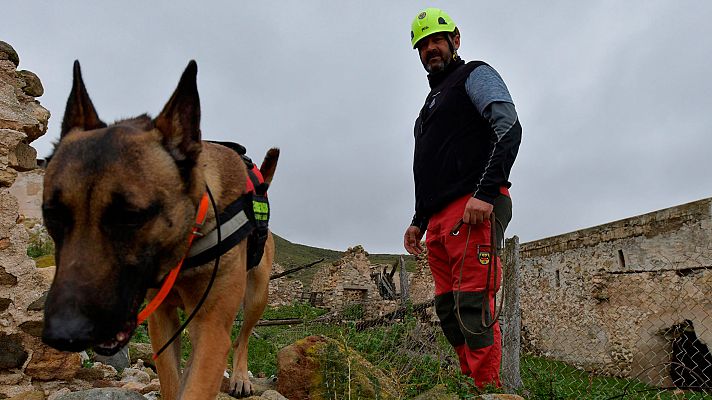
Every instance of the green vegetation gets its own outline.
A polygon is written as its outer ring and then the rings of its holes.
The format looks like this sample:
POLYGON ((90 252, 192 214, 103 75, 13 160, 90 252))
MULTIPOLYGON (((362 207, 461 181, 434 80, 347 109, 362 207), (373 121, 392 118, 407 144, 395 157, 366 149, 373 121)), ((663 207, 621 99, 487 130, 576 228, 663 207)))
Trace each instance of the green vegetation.
MULTIPOLYGON (((36 260, 40 258, 50 256, 52 261, 53 266, 54 243, 47 233, 44 227, 29 230, 29 238, 27 250, 27 255, 36 260)), ((38 224, 34 227, 40 227, 38 224)))
MULTIPOLYGON (((411 317, 387 326, 377 326, 361 331, 357 330, 355 324, 343 325, 316 323, 314 319, 324 314, 325 310, 302 303, 296 303, 291 306, 267 308, 264 319, 302 319, 313 322, 294 325, 256 327, 256 337, 250 338, 249 359, 249 368, 254 374, 277 375, 277 354, 280 349, 310 335, 325 335, 336 340, 359 354, 396 382, 404 399, 412 398, 438 385, 445 386, 450 393, 457 394, 460 399, 471 399, 481 393, 501 393, 502 389, 490 387, 482 390, 475 388, 471 379, 462 375, 457 364, 457 357, 437 326, 423 323, 411 317)), ((712 396, 693 392, 675 393, 646 385, 636 380, 599 376, 575 368, 563 363, 532 356, 524 356, 520 365, 524 387, 520 394, 529 400, 546 399, 671 399, 712 400, 712 396)), ((333 356, 324 366, 323 372, 330 382, 343 383, 348 379, 347 360, 333 356)), ((149 342, 145 328, 139 327, 133 341, 149 342)), ((185 332, 182 342, 184 362, 191 349, 185 332)), ((239 330, 240 317, 233 329, 233 340, 239 330)), ((329 389, 335 394, 339 393, 340 385, 329 389)), ((231 357, 227 365, 231 368, 231 357)))

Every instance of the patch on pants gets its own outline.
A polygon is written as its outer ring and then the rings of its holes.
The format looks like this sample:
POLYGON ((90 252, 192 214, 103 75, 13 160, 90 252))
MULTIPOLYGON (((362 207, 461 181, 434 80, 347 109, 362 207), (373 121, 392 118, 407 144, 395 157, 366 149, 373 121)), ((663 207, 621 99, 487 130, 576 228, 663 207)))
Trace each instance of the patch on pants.
MULTIPOLYGON (((482 323, 482 311, 485 292, 457 292, 453 293, 455 303, 455 314, 459 316, 458 320, 460 330, 467 344, 470 349, 478 349, 490 346, 494 343, 494 332, 493 327, 486 328, 482 323)), ((490 324, 492 316, 489 309, 485 309, 485 323, 490 324)))

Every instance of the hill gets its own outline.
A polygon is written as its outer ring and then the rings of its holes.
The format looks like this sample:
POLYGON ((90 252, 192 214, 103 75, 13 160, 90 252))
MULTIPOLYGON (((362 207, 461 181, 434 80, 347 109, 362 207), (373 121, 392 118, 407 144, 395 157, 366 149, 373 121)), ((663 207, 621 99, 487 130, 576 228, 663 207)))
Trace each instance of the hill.
MULTIPOLYGON (((323 258, 325 260, 313 267, 302 270, 290 275, 289 278, 300 280, 307 286, 311 283, 312 278, 317 269, 322 266, 327 265, 336 261, 342 257, 344 251, 339 251, 314 247, 291 242, 273 233, 276 248, 275 261, 286 269, 289 269, 308 264, 323 258)), ((398 262, 399 254, 369 254, 368 257, 372 264, 387 264, 392 265, 398 262)), ((404 258, 407 271, 414 271, 416 263, 414 257, 405 254, 404 258)))

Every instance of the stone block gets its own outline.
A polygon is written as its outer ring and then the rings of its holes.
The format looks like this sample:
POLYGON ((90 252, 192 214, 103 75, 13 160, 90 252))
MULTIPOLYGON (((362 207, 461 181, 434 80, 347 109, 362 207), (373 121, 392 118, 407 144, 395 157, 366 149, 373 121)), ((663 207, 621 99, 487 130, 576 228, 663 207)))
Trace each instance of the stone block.
POLYGON ((30 71, 24 70, 17 71, 17 75, 24 81, 25 85, 22 89, 24 93, 30 96, 35 97, 39 97, 43 95, 44 89, 40 79, 37 75, 30 71))
POLYGON ((0 266, 0 286, 14 286, 16 285, 18 281, 16 277, 6 272, 4 267, 0 266))
POLYGON ((0 60, 7 60, 11 61, 16 68, 19 64, 19 57, 17 53, 13 47, 9 44, 3 41, 0 41, 0 60))
POLYGON ((24 372, 31 377, 41 380, 55 380, 53 379, 68 380, 73 379, 76 375, 81 367, 81 356, 77 353, 70 353, 58 351, 43 345, 36 349, 24 372))
POLYGON ((19 325, 19 328, 24 332, 32 336, 40 338, 42 336, 43 322, 41 321, 26 321, 19 325))
POLYGON ((27 359, 28 355, 23 346, 21 337, 17 334, 9 335, 0 334, 0 370, 5 369, 20 368, 27 359))
POLYGON ((28 171, 37 168, 37 151, 32 147, 27 144, 20 142, 15 146, 14 150, 10 151, 8 158, 8 165, 17 171, 28 171))
POLYGON ((0 298, 0 313, 1 313, 7 310, 10 304, 12 303, 10 299, 4 298, 0 298))
POLYGON ((29 311, 43 311, 44 309, 45 302, 47 298, 48 292, 45 292, 43 295, 29 305, 27 309, 29 311))

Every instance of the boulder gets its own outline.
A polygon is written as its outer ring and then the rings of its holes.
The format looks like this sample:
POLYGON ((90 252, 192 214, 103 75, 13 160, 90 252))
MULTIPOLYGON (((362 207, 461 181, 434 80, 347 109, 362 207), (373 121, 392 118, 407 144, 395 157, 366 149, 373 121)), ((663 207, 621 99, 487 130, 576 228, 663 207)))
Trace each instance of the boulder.
POLYGON ((350 393, 353 398, 377 398, 385 400, 399 398, 396 383, 358 354, 335 340, 324 336, 309 336, 282 349, 278 354, 278 371, 277 390, 286 397, 292 400, 311 399, 344 398, 350 393))

